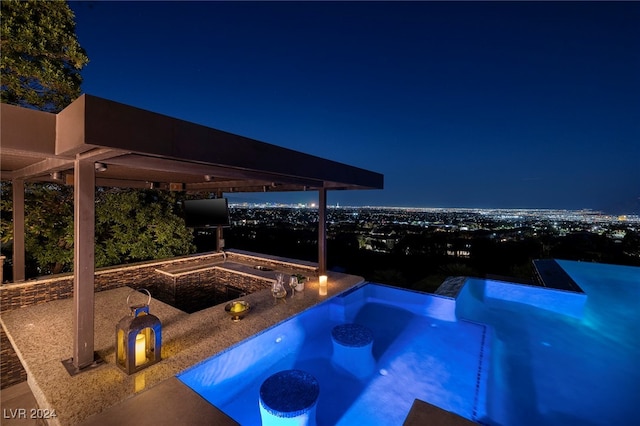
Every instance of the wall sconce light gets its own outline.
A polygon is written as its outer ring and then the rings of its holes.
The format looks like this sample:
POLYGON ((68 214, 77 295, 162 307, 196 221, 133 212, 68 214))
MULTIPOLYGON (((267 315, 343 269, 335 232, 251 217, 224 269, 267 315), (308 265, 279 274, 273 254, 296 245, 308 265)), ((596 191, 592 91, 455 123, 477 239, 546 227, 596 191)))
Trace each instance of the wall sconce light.
POLYGON ((326 296, 327 294, 327 279, 328 279, 327 275, 320 275, 319 278, 319 295, 322 296, 326 296))
POLYGON ((97 162, 93 165, 95 166, 95 171, 99 172, 103 172, 107 170, 107 166, 105 163, 97 162))
POLYGON ((127 304, 130 310, 130 314, 120 320, 116 327, 116 363, 125 373, 130 374, 137 372, 161 360, 161 322, 157 317, 149 313, 149 307, 151 296, 148 290, 142 289, 148 296, 147 302, 133 305, 130 302, 130 296, 138 292, 134 291, 127 297, 127 304))
POLYGON ((204 180, 207 182, 209 182, 213 180, 213 176, 209 175, 204 175, 204 180))

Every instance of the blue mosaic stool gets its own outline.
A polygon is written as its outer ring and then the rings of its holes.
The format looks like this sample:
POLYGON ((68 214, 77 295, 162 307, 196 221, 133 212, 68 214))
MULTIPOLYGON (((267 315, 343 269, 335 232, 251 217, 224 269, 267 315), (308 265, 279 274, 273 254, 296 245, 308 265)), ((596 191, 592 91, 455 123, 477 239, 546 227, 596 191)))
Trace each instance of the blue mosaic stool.
POLYGON ((267 378, 261 385, 259 402, 262 425, 266 426, 279 425, 314 426, 316 422, 316 410, 319 391, 319 383, 314 376, 304 371, 292 369, 278 372, 267 378))
POLYGON ((361 325, 352 323, 335 326, 332 330, 331 334, 333 345, 333 350, 332 361, 335 366, 359 378, 364 378, 371 374, 375 368, 375 361, 372 354, 373 334, 370 329, 361 325))

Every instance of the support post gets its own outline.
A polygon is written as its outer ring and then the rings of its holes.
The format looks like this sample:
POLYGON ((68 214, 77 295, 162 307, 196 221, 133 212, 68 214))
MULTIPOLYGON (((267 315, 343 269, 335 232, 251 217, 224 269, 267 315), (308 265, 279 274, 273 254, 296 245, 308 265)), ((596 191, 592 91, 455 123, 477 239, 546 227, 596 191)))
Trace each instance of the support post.
POLYGON ((322 275, 326 274, 327 264, 326 235, 326 209, 327 205, 326 200, 327 192, 326 188, 321 188, 319 191, 318 216, 318 258, 319 274, 322 275))
POLYGON ((224 250, 224 246, 223 242, 224 240, 223 227, 221 226, 217 226, 216 231, 216 250, 217 252, 221 252, 224 250))
MULTIPOLYGON (((224 242, 223 244, 224 238, 223 227, 221 226, 217 226, 216 233, 216 251, 221 253, 224 249, 224 242)), ((217 198, 222 198, 223 196, 223 192, 221 191, 217 191, 217 198)))
POLYGON ((25 188, 23 179, 13 179, 12 183, 13 211, 13 281, 17 282, 25 280, 25 188))
POLYGON ((75 170, 74 177, 74 282, 73 325, 74 341, 72 362, 74 368, 78 371, 94 363, 94 291, 95 255, 94 251, 95 225, 95 168, 93 160, 83 160, 76 158, 74 165, 75 170))

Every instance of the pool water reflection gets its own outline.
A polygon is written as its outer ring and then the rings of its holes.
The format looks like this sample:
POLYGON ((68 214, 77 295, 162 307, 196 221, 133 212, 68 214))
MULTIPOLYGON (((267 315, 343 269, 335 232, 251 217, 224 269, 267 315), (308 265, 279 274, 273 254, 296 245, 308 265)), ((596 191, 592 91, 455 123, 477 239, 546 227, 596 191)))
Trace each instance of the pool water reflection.
POLYGON ((416 398, 481 423, 530 425, 547 424, 632 424, 639 414, 640 370, 636 364, 640 356, 639 334, 640 269, 572 262, 558 262, 586 292, 581 294, 479 279, 469 279, 456 300, 369 283, 331 299, 239 344, 180 374, 179 379, 241 424, 259 424, 258 392, 262 381, 277 371, 294 368, 311 372, 320 383, 317 417, 318 425, 350 424, 401 425, 416 398), (372 352, 377 365, 370 377, 356 378, 332 365, 331 328, 347 322, 362 324, 374 333, 372 352), (614 297, 605 289, 607 283, 618 296, 614 297), (599 274, 610 281, 590 278, 599 274))
POLYGON ((258 394, 261 383, 273 373, 294 368, 309 372, 317 378, 320 384, 317 414, 317 425, 350 424, 402 424, 416 397, 471 418, 479 402, 477 378, 485 326, 454 319, 454 300, 367 283, 357 290, 331 299, 280 324, 204 362, 180 375, 179 379, 241 424, 260 424, 258 394), (372 353, 377 364, 371 376, 358 378, 334 366, 331 361, 332 350, 331 329, 342 323, 357 323, 368 327, 374 334, 372 353))

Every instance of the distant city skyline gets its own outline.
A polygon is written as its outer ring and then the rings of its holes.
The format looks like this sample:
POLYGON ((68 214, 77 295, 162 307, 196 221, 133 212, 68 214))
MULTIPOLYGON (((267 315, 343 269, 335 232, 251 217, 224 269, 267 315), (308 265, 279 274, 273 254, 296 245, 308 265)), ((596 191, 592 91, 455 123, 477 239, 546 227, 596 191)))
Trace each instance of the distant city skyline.
MULTIPOLYGON (((564 220, 603 220, 617 222, 623 222, 640 223, 640 215, 633 214, 625 215, 612 214, 597 210, 587 209, 572 210, 568 209, 514 208, 480 208, 464 207, 460 208, 432 207, 420 207, 353 205, 341 205, 337 203, 327 205, 328 209, 362 210, 397 211, 432 213, 438 212, 445 213, 478 213, 486 215, 497 215, 503 217, 542 216, 548 219, 556 218, 564 220)), ((235 202, 231 196, 229 203, 230 209, 304 209, 312 210, 317 209, 317 203, 285 203, 267 202, 261 203, 235 202)))
MULTIPOLYGON (((389 205, 402 207, 595 209, 614 214, 640 214, 640 63, 640 2, 69 2, 76 15, 78 38, 91 60, 83 72, 83 92, 382 173, 385 177, 384 191, 329 191, 327 203, 349 205, 389 205)), ((317 192, 272 194, 227 194, 251 202, 317 203, 317 192)))

